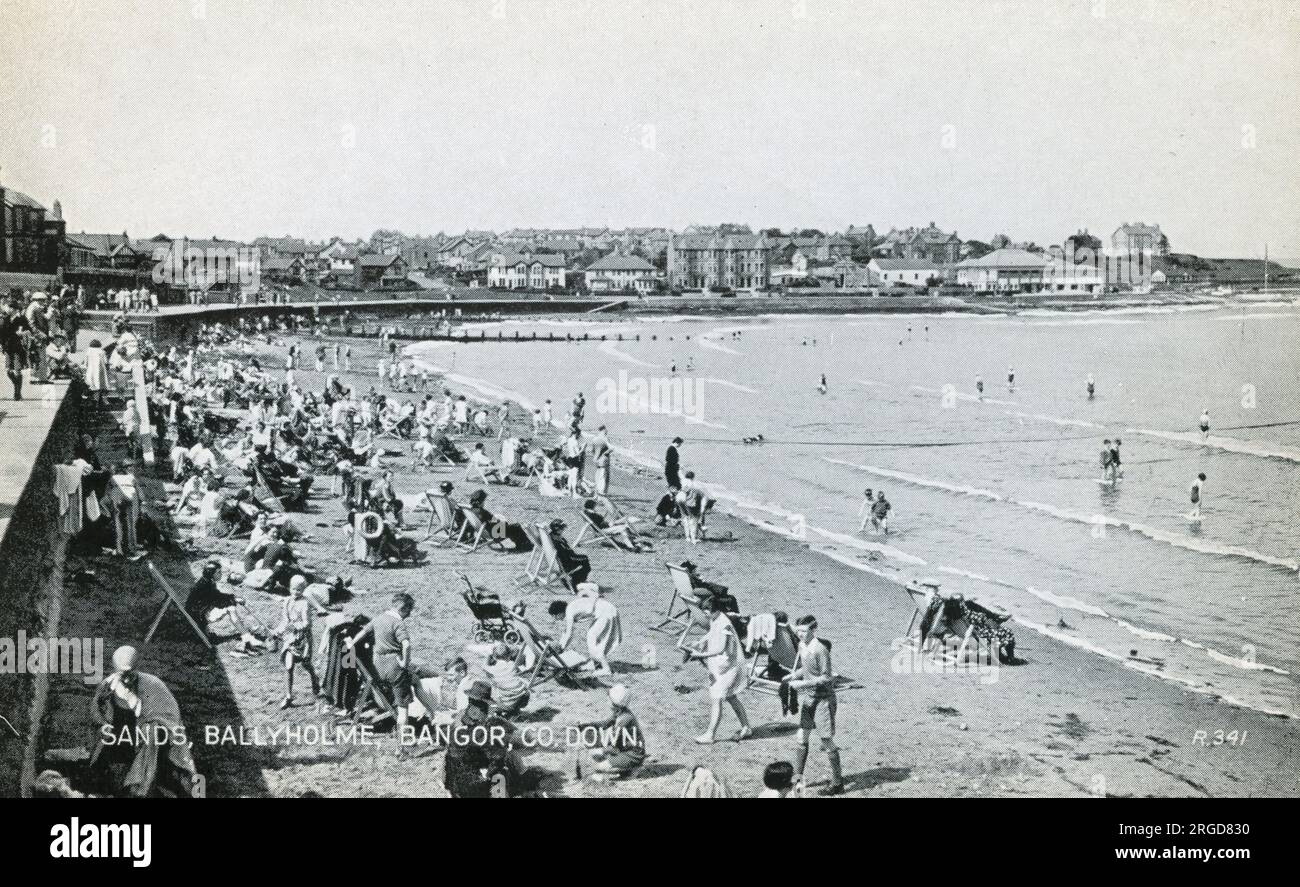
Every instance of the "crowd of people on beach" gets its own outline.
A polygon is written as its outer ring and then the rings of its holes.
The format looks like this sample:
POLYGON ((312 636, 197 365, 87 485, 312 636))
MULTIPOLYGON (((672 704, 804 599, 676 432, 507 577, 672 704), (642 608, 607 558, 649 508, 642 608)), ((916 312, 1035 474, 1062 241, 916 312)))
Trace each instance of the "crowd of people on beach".
MULTIPOLYGON (((558 422, 549 400, 526 419, 444 388, 435 396, 428 373, 397 356, 390 337, 381 341, 376 383, 361 392, 348 341, 325 343, 301 317, 200 323, 174 344, 143 339, 119 314, 110 333, 96 333, 76 361, 74 336, 63 370, 84 385, 84 432, 59 468, 56 490, 64 528, 86 552, 130 562, 171 554, 195 571, 183 597, 185 613, 210 645, 224 644, 232 661, 274 655, 285 685, 281 708, 302 704, 295 677, 303 674, 313 703, 337 717, 391 724, 400 738, 411 725, 448 717, 461 726, 501 726, 446 748, 445 785, 453 797, 525 793, 531 787, 510 719, 526 709, 539 674, 605 688, 610 708, 595 734, 603 738, 578 752, 577 773, 590 780, 632 779, 649 756, 630 683, 605 683, 616 674, 611 657, 623 641, 622 617, 590 557, 578 550, 584 533, 632 556, 680 533, 693 546, 712 538, 705 523, 715 501, 681 461, 677 437, 664 456, 664 493, 651 516, 627 515, 611 496, 613 449, 605 427, 584 431, 586 400, 579 392, 558 422), (492 592, 472 586, 464 594, 476 618, 475 638, 452 655, 419 656, 409 621, 418 601, 403 590, 382 613, 348 615, 353 575, 325 575, 300 552, 310 526, 333 509, 357 569, 419 567, 431 544, 470 552, 484 545, 528 558, 527 582, 568 592, 550 608, 558 638, 540 630, 522 603, 505 607, 492 592), (488 510, 489 489, 497 485, 536 489, 540 496, 580 503, 581 535, 570 537, 563 516, 533 523, 488 510), (418 473, 450 470, 480 484, 459 502, 451 479, 419 492, 400 490, 394 466, 418 473), (420 537, 411 513, 426 506, 428 526, 420 537), (308 366, 324 377, 313 386, 302 378, 308 366), (271 602, 279 619, 262 618, 271 602), (585 639, 586 655, 569 648, 585 639)), ((748 687, 755 644, 788 647, 790 656, 770 657, 764 675, 777 682, 785 710, 799 715, 795 761, 776 764, 764 782, 777 796, 800 791, 809 741, 817 734, 833 768, 828 794, 845 790, 834 737, 835 677, 814 616, 742 615, 735 596, 687 563, 691 589, 681 644, 684 661, 701 661, 709 671, 710 723, 696 743, 714 742, 725 702, 741 722, 735 741, 753 736, 739 693, 748 687)), ((123 645, 113 656, 113 671, 94 695, 92 718, 102 731, 181 724, 183 711, 164 679, 141 668, 148 643, 123 645)), ((105 794, 180 794, 195 774, 193 756, 180 745, 125 748, 100 740, 92 752, 86 783, 105 794)), ((61 309, 32 294, 6 304, 3 344, 16 396, 40 357, 32 329, 61 325, 61 309)), ((695 768, 686 794, 716 796, 727 789, 705 768, 695 768)))

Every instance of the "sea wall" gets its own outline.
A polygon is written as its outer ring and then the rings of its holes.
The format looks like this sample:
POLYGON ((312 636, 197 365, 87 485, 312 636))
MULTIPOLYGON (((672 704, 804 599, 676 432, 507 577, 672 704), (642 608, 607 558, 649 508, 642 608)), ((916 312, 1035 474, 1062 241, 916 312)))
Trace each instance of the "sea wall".
MULTIPOLYGON (((0 639, 14 656, 26 656, 26 650, 15 648, 21 630, 27 638, 57 636, 62 605, 62 557, 65 541, 58 531, 58 504, 53 494, 54 466, 71 451, 79 426, 80 382, 69 386, 27 386, 28 401, 6 401, 0 412, 0 454, 4 462, 2 507, 6 521, 0 546, 0 639)), ((0 722, 0 797, 19 797, 30 780, 49 687, 47 674, 31 674, 0 653, 0 713, 11 725, 0 722)))

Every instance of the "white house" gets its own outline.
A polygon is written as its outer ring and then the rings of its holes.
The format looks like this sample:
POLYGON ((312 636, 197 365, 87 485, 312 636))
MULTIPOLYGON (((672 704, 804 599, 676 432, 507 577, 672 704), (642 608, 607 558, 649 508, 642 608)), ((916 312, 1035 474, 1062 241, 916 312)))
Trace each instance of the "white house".
POLYGON ((870 282, 892 285, 905 285, 923 287, 933 278, 943 279, 945 275, 943 267, 927 259, 889 258, 872 258, 867 266, 870 282))
POLYGON ((565 261, 562 256, 553 254, 509 253, 497 253, 492 256, 488 269, 488 286, 512 289, 547 289, 553 287, 563 287, 565 283, 565 261))
POLYGON ((796 250, 791 257, 789 265, 782 265, 770 270, 770 283, 774 286, 786 284, 795 280, 802 280, 808 278, 808 258, 802 251, 796 250))
POLYGON ((644 259, 633 255, 621 255, 616 253, 601 258, 591 263, 585 271, 585 280, 587 288, 592 291, 623 291, 630 288, 642 293, 650 293, 655 287, 655 267, 644 259))
POLYGON ((1052 260, 1046 255, 1015 248, 1005 248, 995 250, 977 259, 967 259, 957 265, 957 284, 978 291, 1021 292, 1038 292, 1045 288, 1048 268, 1052 260))

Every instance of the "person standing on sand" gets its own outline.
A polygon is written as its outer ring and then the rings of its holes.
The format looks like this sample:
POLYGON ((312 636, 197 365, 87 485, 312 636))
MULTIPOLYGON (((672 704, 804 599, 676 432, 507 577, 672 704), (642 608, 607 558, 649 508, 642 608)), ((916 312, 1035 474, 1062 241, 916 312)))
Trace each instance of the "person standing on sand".
POLYGON ((821 794, 836 795, 844 793, 844 783, 839 751, 834 741, 837 699, 833 683, 834 679, 829 648, 816 637, 817 619, 810 615, 799 617, 794 629, 800 643, 795 668, 782 682, 792 690, 803 692, 800 708, 800 725, 796 734, 795 765, 796 784, 802 785, 809 750, 808 745, 811 733, 816 732, 827 755, 831 770, 831 783, 821 794), (818 708, 824 706, 825 719, 820 728, 817 722, 818 708))
POLYGON ((664 475, 667 485, 671 488, 676 488, 680 489, 681 485, 679 453, 678 447, 685 442, 681 437, 674 437, 666 452, 664 462, 664 475))
POLYGON ((1197 521, 1201 520, 1201 508, 1203 500, 1203 486, 1207 478, 1205 473, 1199 473, 1196 479, 1191 486, 1190 493, 1190 498, 1192 505, 1192 511, 1185 516, 1190 520, 1197 521))
POLYGON ((332 365, 335 372, 339 371, 340 365, 340 345, 338 342, 334 342, 332 346, 332 365))
POLYGON ((741 729, 732 737, 734 741, 741 741, 753 735, 746 711, 737 696, 746 684, 743 650, 739 638, 726 611, 726 603, 719 597, 710 598, 709 606, 712 614, 708 634, 699 643, 683 649, 684 662, 693 659, 703 660, 710 673, 710 719, 707 731, 694 739, 697 744, 712 744, 720 721, 723 701, 728 702, 740 721, 741 729))
POLYGON ((351 358, 352 354, 352 349, 350 343, 344 345, 343 352, 344 368, 345 372, 351 372, 352 370, 351 358))

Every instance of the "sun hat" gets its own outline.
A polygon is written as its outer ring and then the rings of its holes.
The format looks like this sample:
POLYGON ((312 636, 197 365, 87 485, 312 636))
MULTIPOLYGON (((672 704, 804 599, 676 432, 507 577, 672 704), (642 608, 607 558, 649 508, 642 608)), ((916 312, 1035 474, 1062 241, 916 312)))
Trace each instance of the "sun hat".
POLYGON ((630 689, 622 684, 616 684, 609 689, 608 693, 611 703, 619 707, 624 708, 628 707, 632 693, 630 689))
POLYGON ((138 658, 138 652, 136 648, 132 646, 127 645, 117 648, 114 652, 112 658, 112 663, 115 670, 124 672, 133 670, 138 658))
POLYGON ((466 691, 465 695, 468 700, 475 701, 487 706, 491 702, 491 686, 487 682, 481 681, 474 681, 466 691))

